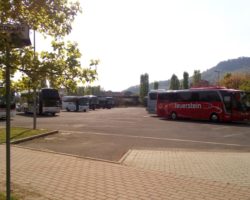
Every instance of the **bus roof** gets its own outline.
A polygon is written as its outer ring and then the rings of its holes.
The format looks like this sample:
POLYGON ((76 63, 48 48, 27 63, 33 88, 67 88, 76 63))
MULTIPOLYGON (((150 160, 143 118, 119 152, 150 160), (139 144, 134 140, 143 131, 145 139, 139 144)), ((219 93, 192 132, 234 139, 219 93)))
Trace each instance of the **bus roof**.
POLYGON ((189 89, 205 89, 203 90, 210 89, 228 89, 226 87, 218 86, 208 86, 206 87, 192 87, 189 89))
POLYGON ((68 100, 81 99, 88 99, 88 97, 84 96, 63 96, 62 99, 63 101, 68 100))
POLYGON ((184 92, 199 91, 221 91, 236 92, 242 92, 242 90, 232 89, 228 89, 224 87, 198 87, 200 88, 196 87, 198 88, 194 88, 179 90, 166 90, 161 92, 163 93, 167 93, 174 92, 172 93, 184 92))
POLYGON ((158 90, 154 89, 152 90, 150 90, 149 93, 153 93, 164 92, 168 90, 162 89, 156 89, 158 90))

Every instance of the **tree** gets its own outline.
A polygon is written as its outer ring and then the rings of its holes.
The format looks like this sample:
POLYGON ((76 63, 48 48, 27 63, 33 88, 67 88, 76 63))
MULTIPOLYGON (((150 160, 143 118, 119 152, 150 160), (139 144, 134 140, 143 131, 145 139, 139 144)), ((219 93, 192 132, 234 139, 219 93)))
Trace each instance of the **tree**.
MULTIPOLYGON (((41 52, 41 58, 43 62, 42 66, 42 70, 46 72, 46 77, 48 81, 49 79, 50 85, 54 88, 59 88, 63 87, 70 91, 76 91, 78 83, 86 84, 84 83, 94 81, 97 77, 97 72, 95 69, 91 69, 91 67, 86 68, 82 68, 80 62, 81 54, 76 43, 66 42, 68 43, 56 41, 52 42, 53 52, 41 52)), ((94 66, 98 65, 97 61, 94 66)))
POLYGON ((84 95, 97 95, 95 96, 101 95, 101 87, 99 86, 89 86, 85 87, 84 95))
POLYGON ((220 85, 224 86, 228 88, 235 89, 239 89, 247 91, 250 91, 250 73, 244 73, 246 74, 240 73, 226 73, 223 78, 224 79, 220 80, 220 85))
MULTIPOLYGON (((39 32, 45 35, 49 35, 55 38, 61 38, 66 35, 69 34, 72 28, 71 25, 75 17, 81 10, 79 2, 73 3, 66 0, 45 0, 41 1, 33 0, 28 0, 24 1, 20 0, 13 1, 0 1, 0 24, 6 24, 10 23, 19 24, 23 23, 27 24, 30 28, 39 32)), ((30 77, 31 81, 36 79, 37 80, 41 80, 39 77, 43 75, 39 69, 39 76, 37 72, 30 72, 34 69, 36 69, 38 60, 38 55, 34 55, 34 51, 30 48, 25 48, 25 50, 13 49, 10 53, 10 58, 9 63, 12 68, 12 72, 14 75, 16 67, 21 64, 16 62, 22 60, 18 58, 19 54, 23 54, 20 56, 28 58, 24 61, 22 61, 22 66, 29 66, 25 73, 33 77, 30 77), (17 60, 12 58, 17 55, 17 60), (22 55, 25 53, 29 54, 26 56, 22 55), (24 64, 26 60, 29 63, 24 64), (33 61, 33 69, 31 66, 33 61)), ((2 70, 7 65, 2 62, 4 58, 4 48, 7 41, 3 33, 0 33, 0 66, 2 70)), ((32 83, 32 85, 36 85, 36 83, 32 83)))
POLYGON ((198 86, 201 80, 201 75, 200 70, 194 70, 193 78, 192 85, 193 86, 198 86))
POLYGON ((189 87, 189 76, 188 72, 184 72, 183 75, 183 79, 182 88, 184 89, 188 89, 189 87))
MULTIPOLYGON (((56 38, 59 38, 66 35, 70 33, 71 29, 71 25, 76 15, 80 10, 79 3, 70 3, 66 0, 45 0, 41 1, 37 0, 14 0, 10 1, 0 0, 0 24, 20 24, 24 23, 28 25, 31 29, 38 31, 46 35, 50 35, 56 38)), ((9 34, 0 33, 0 58, 1 71, 5 70, 6 74, 6 88, 8 88, 6 95, 8 102, 9 102, 9 87, 10 83, 9 76, 9 71, 12 71, 12 75, 15 73, 14 68, 17 68, 18 65, 24 66, 28 66, 28 68, 31 68, 30 57, 32 55, 32 61, 33 70, 39 63, 38 57, 35 53, 31 54, 29 50, 27 56, 22 56, 27 58, 25 65, 23 59, 21 63, 14 63, 12 59, 14 55, 18 56, 19 55, 14 53, 19 50, 11 50, 10 47, 12 41, 13 43, 13 37, 8 35, 9 34)), ((35 72, 30 71, 26 71, 31 81, 34 81, 32 85, 34 88, 34 108, 33 129, 36 129, 36 93, 37 81, 41 74, 37 77, 35 72)), ((6 183, 6 198, 10 199, 11 188, 10 185, 10 159, 6 160, 8 172, 6 183)), ((6 130, 7 136, 10 135, 10 120, 8 112, 6 112, 6 130)), ((7 139, 7 149, 9 149, 7 152, 10 152, 10 144, 9 139, 7 139)), ((14 38, 18 43, 19 38, 14 38)), ((9 109, 9 103, 7 108, 9 109)))
POLYGON ((81 10, 79 2, 74 3, 70 1, 66 0, 45 0, 41 1, 35 0, 17 0, 13 1, 0 1, 0 23, 3 24, 12 22, 13 23, 20 23, 24 22, 28 24, 30 28, 39 32, 56 37, 60 37, 69 34, 72 28, 71 24, 74 21, 75 17, 81 10))
MULTIPOLYGON (((18 61, 19 65, 15 65, 14 69, 18 69, 23 73, 22 77, 19 81, 24 82, 20 85, 23 85, 29 83, 34 87, 31 89, 39 89, 45 86, 47 81, 49 81, 51 87, 59 89, 59 88, 63 87, 70 91, 76 91, 77 84, 81 82, 81 83, 90 82, 96 79, 96 71, 89 68, 82 68, 80 62, 81 54, 78 48, 76 43, 67 42, 67 44, 64 42, 52 42, 53 52, 46 52, 36 53, 36 62, 34 65, 33 51, 30 47, 20 50, 19 56, 15 58, 18 61), (29 82, 26 81, 27 77, 29 77, 29 82)), ((29 89, 29 85, 26 85, 27 88, 22 89, 29 89)))
POLYGON ((180 82, 178 78, 175 74, 173 74, 170 81, 170 88, 168 89, 175 90, 179 90, 180 88, 180 82))
MULTIPOLYGON (((53 45, 54 51, 58 51, 63 52, 62 55, 58 55, 54 52, 39 56, 37 52, 35 55, 33 48, 15 49, 11 50, 10 54, 9 64, 14 75, 16 69, 20 69, 25 74, 21 79, 22 82, 15 86, 27 84, 27 87, 32 86, 34 93, 34 102, 36 102, 36 89, 49 78, 54 86, 65 85, 72 88, 76 87, 76 81, 90 81, 95 78, 96 72, 90 68, 80 70, 80 66, 78 60, 80 55, 79 51, 74 44, 70 44, 65 47, 63 43, 57 42, 64 36, 70 33, 72 28, 71 25, 75 17, 81 10, 79 2, 73 3, 66 0, 45 0, 41 1, 35 0, 17 0, 13 1, 0 1, 0 24, 10 24, 8 23, 18 24, 25 23, 32 29, 41 33, 44 35, 50 35, 58 40, 53 45), (65 78, 62 74, 66 72, 70 72, 65 78), (48 65, 52 68, 48 70, 48 65), (16 56, 16 60, 12 58, 16 56), (51 66, 52 63, 56 65, 51 66), (27 77, 30 79, 27 81, 27 77), (43 61, 40 60, 42 57, 43 61)), ((5 49, 8 45, 8 41, 13 39, 0 32, 0 66, 2 71, 7 66, 5 62, 3 62, 5 59, 5 49)), ((34 120, 36 117, 36 112, 34 112, 34 120)), ((35 128, 35 122, 34 124, 34 130, 35 128)))
POLYGON ((159 87, 159 82, 158 81, 154 81, 153 87, 156 91, 159 87))
MULTIPOLYGON (((15 1, 0 1, 0 10, 1 14, 0 19, 0 23, 20 23, 24 22, 28 24, 29 27, 46 35, 49 35, 57 39, 52 44, 53 52, 44 52, 34 55, 34 50, 30 47, 22 49, 13 49, 10 53, 10 58, 9 62, 12 69, 12 74, 14 74, 17 69, 30 78, 29 82, 23 77, 19 80, 24 82, 16 85, 17 86, 26 84, 27 89, 31 84, 34 88, 46 86, 46 80, 49 80, 52 87, 58 88, 62 86, 75 90, 78 82, 90 82, 95 79, 97 74, 96 69, 91 69, 91 66, 97 66, 100 60, 91 60, 90 67, 82 70, 79 60, 81 56, 76 43, 69 42, 66 44, 58 39, 63 37, 71 31, 71 24, 78 12, 81 12, 79 2, 73 3, 66 0, 53 0, 55 1, 47 0, 42 1, 30 0, 25 1, 17 0, 15 1)), ((5 66, 3 61, 5 57, 3 49, 0 49, 0 65, 2 71, 5 66)), ((5 44, 6 41, 0 37, 0 43, 5 44)), ((1 71, 0 75, 5 72, 1 71)))
POLYGON ((140 78, 140 98, 141 102, 145 102, 144 101, 145 96, 147 96, 149 89, 149 77, 147 73, 143 74, 142 74, 140 78))
MULTIPOLYGON (((6 24, 10 23, 19 24, 24 23, 28 25, 31 29, 41 32, 45 35, 49 35, 56 38, 60 38, 65 35, 70 33, 71 29, 72 29, 71 24, 78 12, 81 12, 79 2, 74 3, 70 3, 66 0, 42 0, 44 1, 28 0, 24 1, 20 0, 13 1, 0 1, 0 24, 6 24)), ((38 56, 34 54, 32 48, 28 48, 24 51, 28 54, 27 56, 21 55, 27 59, 21 63, 16 62, 21 60, 18 58, 19 54, 23 54, 24 52, 23 50, 15 49, 11 49, 9 63, 12 68, 12 74, 14 74, 16 69, 18 65, 22 64, 24 66, 25 61, 29 62, 25 64, 29 69, 25 72, 32 76, 30 79, 35 79, 39 80, 40 77, 35 73, 31 72, 31 66, 33 62, 33 69, 37 66, 38 56), (17 56, 17 59, 14 57, 17 56)), ((7 45, 9 39, 4 33, 0 33, 0 66, 2 71, 6 65, 6 63, 2 61, 5 60, 5 48, 7 45)), ((32 85, 36 85, 34 82, 32 85)))
POLYGON ((239 88, 240 90, 244 90, 245 91, 250 92, 250 73, 246 73, 244 79, 239 88))

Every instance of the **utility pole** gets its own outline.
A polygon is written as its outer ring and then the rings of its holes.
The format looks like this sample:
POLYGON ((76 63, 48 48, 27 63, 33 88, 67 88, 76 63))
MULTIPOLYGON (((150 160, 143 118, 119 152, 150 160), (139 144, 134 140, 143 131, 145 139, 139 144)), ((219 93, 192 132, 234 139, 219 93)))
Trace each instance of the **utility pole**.
MULTIPOLYGON (((34 131, 36 129, 37 121, 37 110, 36 112, 37 104, 36 106, 37 102, 36 87, 35 85, 33 88, 33 127, 34 131)), ((34 31, 33 35, 34 55, 33 62, 35 66, 35 59, 36 47, 35 43, 36 41, 35 34, 35 30, 32 31, 34 31)), ((34 78, 33 76, 32 78, 34 78)))
POLYGON ((29 29, 27 25, 25 24, 0 24, 1 35, 2 34, 6 36, 5 45, 4 43, 5 49, 4 48, 5 54, 5 86, 6 92, 5 96, 6 102, 6 200, 11 200, 11 145, 10 141, 11 133, 11 123, 10 119, 11 103, 11 97, 10 84, 11 86, 10 73, 11 68, 10 59, 11 55, 10 54, 12 48, 22 48, 26 46, 30 45, 29 34, 29 29))
POLYGON ((5 76, 6 82, 6 199, 9 200, 11 199, 11 158, 10 139, 10 100, 11 102, 10 93, 10 66, 9 62, 10 58, 10 45, 7 41, 6 44, 6 72, 5 76))

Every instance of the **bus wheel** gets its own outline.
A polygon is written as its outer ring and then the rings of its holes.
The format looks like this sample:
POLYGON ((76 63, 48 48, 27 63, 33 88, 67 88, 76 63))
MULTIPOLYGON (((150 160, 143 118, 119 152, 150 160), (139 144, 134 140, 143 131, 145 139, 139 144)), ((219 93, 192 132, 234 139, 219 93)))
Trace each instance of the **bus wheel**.
POLYGON ((216 113, 212 113, 210 117, 210 121, 214 122, 218 122, 219 120, 219 118, 217 114, 216 113))
POLYGON ((176 120, 177 118, 177 114, 174 112, 171 113, 171 118, 172 120, 176 120))

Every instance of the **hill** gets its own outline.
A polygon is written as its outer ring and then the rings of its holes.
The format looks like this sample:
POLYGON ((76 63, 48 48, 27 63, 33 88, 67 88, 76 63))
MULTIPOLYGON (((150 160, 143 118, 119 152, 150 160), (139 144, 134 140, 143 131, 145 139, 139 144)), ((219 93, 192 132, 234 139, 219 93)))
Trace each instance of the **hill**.
MULTIPOLYGON (((201 78, 210 82, 210 83, 214 83, 219 79, 217 78, 221 78, 227 73, 235 73, 240 72, 238 73, 250 72, 250 57, 240 57, 236 59, 228 59, 230 60, 220 62, 215 66, 201 73, 201 78)), ((159 81, 159 89, 165 89, 169 88, 170 80, 167 80, 163 81, 159 81)), ((133 93, 139 93, 139 85, 135 85, 137 86, 132 86, 128 88, 125 90, 123 91, 129 91, 133 93)), ((149 87, 151 88, 149 89, 153 89, 153 83, 150 83, 149 87)), ((190 81, 192 79, 191 77, 190 81)))

